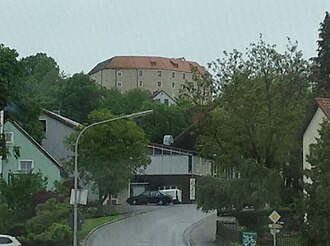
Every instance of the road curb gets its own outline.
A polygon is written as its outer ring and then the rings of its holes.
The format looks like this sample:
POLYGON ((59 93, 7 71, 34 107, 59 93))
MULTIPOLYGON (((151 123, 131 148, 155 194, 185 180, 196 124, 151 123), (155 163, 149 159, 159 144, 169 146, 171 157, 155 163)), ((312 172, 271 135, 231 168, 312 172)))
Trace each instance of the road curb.
POLYGON ((183 239, 186 246, 193 246, 195 245, 194 242, 192 242, 190 241, 191 237, 191 231, 197 227, 201 224, 207 221, 211 218, 214 217, 214 214, 212 214, 194 223, 187 228, 185 230, 183 234, 183 239))

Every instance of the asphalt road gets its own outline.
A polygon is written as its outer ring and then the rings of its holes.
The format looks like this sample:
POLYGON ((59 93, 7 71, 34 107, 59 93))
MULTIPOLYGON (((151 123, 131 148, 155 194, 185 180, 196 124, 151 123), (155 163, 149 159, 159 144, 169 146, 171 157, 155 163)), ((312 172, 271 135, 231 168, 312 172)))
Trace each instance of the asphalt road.
POLYGON ((149 212, 135 215, 102 227, 91 234, 86 243, 87 246, 163 246, 186 246, 184 238, 184 232, 194 227, 196 223, 210 216, 210 214, 206 214, 196 209, 196 205, 190 204, 188 205, 159 206, 159 208, 149 212))

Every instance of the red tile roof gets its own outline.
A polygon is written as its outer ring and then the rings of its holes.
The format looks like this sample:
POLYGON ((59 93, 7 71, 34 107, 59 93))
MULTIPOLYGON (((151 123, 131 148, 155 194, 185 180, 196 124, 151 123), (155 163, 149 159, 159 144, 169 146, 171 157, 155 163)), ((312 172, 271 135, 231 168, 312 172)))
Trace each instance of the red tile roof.
POLYGON ((90 75, 95 73, 101 70, 108 69, 151 69, 168 70, 175 71, 191 73, 192 68, 196 68, 200 73, 205 74, 206 70, 196 62, 187 61, 183 58, 170 58, 160 57, 138 56, 116 56, 100 63, 95 66, 89 73, 90 75))
POLYGON ((329 120, 330 118, 330 98, 315 98, 316 103, 317 103, 320 108, 324 113, 327 117, 329 120))
POLYGON ((304 134, 311 121, 315 114, 318 108, 320 108, 324 113, 329 120, 330 118, 330 98, 315 98, 309 109, 303 125, 298 134, 298 137, 302 140, 304 134))

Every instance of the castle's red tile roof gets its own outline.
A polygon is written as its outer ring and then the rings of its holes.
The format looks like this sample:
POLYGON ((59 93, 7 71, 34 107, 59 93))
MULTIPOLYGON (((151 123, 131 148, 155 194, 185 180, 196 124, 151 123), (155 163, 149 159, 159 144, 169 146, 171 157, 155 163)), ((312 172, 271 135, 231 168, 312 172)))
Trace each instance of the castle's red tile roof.
POLYGON ((108 69, 148 69, 169 70, 174 71, 185 72, 190 73, 194 67, 199 73, 203 74, 206 72, 204 68, 197 63, 196 62, 188 61, 183 58, 170 58, 160 57, 138 56, 116 56, 100 63, 95 66, 89 73, 90 75, 95 73, 101 70, 108 69))

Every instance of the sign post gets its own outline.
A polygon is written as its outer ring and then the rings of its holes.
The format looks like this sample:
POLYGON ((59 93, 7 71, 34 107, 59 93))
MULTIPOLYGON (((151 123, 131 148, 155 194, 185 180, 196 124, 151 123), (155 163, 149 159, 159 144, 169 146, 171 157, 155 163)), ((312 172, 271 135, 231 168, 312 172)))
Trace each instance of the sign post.
POLYGON ((273 236, 273 245, 276 246, 276 234, 280 232, 280 228, 282 228, 282 225, 277 224, 277 223, 281 217, 275 209, 269 216, 269 218, 273 223, 268 225, 270 229, 270 232, 273 236))

